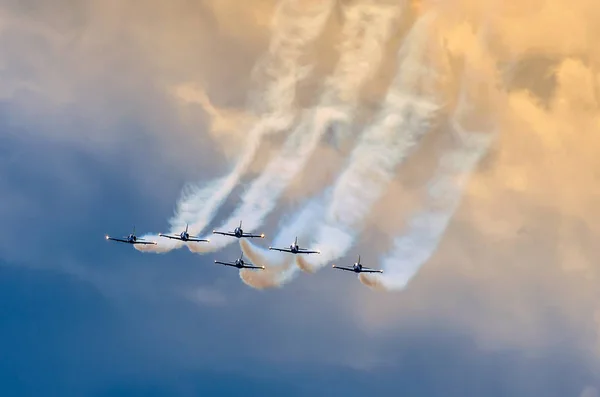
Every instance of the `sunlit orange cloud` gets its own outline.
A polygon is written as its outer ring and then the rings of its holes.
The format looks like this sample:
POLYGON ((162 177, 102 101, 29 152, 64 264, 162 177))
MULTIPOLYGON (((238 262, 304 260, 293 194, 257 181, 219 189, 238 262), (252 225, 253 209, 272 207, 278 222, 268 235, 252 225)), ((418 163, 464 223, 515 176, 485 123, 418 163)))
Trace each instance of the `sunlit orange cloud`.
MULTIPOLYGON (((483 347, 511 346, 531 347, 553 346, 561 336, 544 325, 556 318, 569 319, 566 327, 580 344, 599 346, 600 329, 595 320, 600 314, 599 294, 595 285, 600 275, 594 260, 596 250, 594 242, 600 237, 600 213, 596 204, 600 195, 600 158, 596 154, 600 148, 600 119, 598 49, 593 43, 598 27, 600 3, 588 1, 560 2, 548 1, 502 2, 486 1, 432 1, 420 3, 420 9, 440 10, 441 37, 462 77, 459 86, 468 90, 472 111, 465 125, 470 128, 489 126, 481 132, 498 131, 497 140, 468 185, 463 201, 438 250, 400 297, 389 298, 360 295, 356 300, 367 307, 357 315, 365 320, 365 327, 385 327, 402 323, 403 313, 415 318, 415 312, 435 314, 448 323, 459 324, 475 334, 483 347)), ((380 211, 390 215, 394 204, 390 199, 390 208, 380 211)), ((377 283, 377 279, 367 279, 366 283, 377 283)))
MULTIPOLYGON (((600 104, 600 45, 600 3, 594 0, 551 1, 415 0, 411 3, 416 15, 437 10, 436 28, 457 73, 449 77, 449 95, 461 88, 468 90, 473 108, 468 126, 491 125, 499 131, 497 140, 468 185, 464 199, 437 252, 402 293, 376 294, 348 276, 350 295, 342 304, 361 308, 352 314, 361 320, 361 326, 372 329, 397 327, 417 317, 433 317, 473 332, 483 345, 528 345, 560 343, 548 324, 549 316, 559 317, 576 340, 600 350, 597 243, 600 239, 600 104)), ((167 106, 154 106, 150 111, 167 113, 186 126, 188 136, 205 138, 210 126, 231 138, 240 130, 237 123, 248 118, 244 104, 254 64, 267 45, 275 1, 129 2, 114 1, 89 1, 77 7, 48 7, 28 13, 2 9, 1 34, 21 49, 4 60, 9 64, 17 59, 29 72, 1 85, 3 98, 11 98, 18 87, 29 87, 51 103, 58 98, 62 102, 90 101, 96 106, 106 92, 94 90, 108 81, 122 81, 131 101, 145 104, 142 88, 153 87, 167 106), (41 52, 28 37, 41 38, 47 50, 41 52), (196 112, 209 119, 195 118, 196 112)), ((377 231, 386 238, 402 231, 402 221, 394 221, 395 207, 404 202, 418 208, 418 195, 397 180, 366 223, 374 230, 385 216, 385 224, 377 231)), ((242 273, 243 278, 263 289, 277 284, 276 277, 252 278, 255 273, 242 273)), ((431 162, 431 152, 423 152, 414 161, 413 168, 431 162)), ((213 134, 215 145, 227 147, 232 141, 213 134)), ((176 145, 186 146, 193 140, 181 136, 176 145)), ((87 134, 80 130, 60 134, 87 134)), ((364 253, 377 259, 379 252, 364 253)), ((395 53, 390 53, 387 62, 393 62, 395 53)), ((319 84, 324 75, 312 77, 319 84)), ((40 105, 28 103, 30 109, 40 105)))

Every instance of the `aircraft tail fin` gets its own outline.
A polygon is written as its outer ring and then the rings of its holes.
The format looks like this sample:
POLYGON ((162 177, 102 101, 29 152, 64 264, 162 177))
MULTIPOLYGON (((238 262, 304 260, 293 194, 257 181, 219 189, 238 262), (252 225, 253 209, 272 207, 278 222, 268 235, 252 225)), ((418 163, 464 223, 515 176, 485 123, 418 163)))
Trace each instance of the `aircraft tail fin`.
POLYGON ((356 263, 361 264, 361 257, 362 256, 358 255, 358 262, 356 263))
POLYGON ((187 234, 188 230, 189 224, 186 223, 186 227, 185 231, 187 234))

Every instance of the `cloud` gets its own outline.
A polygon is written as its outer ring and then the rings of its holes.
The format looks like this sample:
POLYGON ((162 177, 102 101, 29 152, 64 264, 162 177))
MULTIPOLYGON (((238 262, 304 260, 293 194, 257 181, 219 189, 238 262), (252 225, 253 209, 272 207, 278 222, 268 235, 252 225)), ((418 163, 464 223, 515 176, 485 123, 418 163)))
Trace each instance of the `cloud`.
POLYGON ((598 397, 600 394, 596 388, 591 386, 588 386, 582 391, 579 397, 598 397))
MULTIPOLYGON (((246 327, 232 326, 230 358, 248 346, 232 332, 248 329, 267 336, 254 346, 256 354, 274 361, 300 357, 310 363, 323 362, 375 369, 404 359, 409 343, 388 348, 395 340, 413 341, 427 329, 437 328, 443 336, 456 332, 475 344, 474 357, 519 348, 523 354, 547 352, 560 345, 588 370, 597 364, 600 342, 597 243, 600 232, 598 201, 600 197, 599 116, 598 22, 600 8, 595 1, 530 1, 511 3, 496 1, 420 2, 421 12, 433 7, 443 12, 435 27, 452 63, 447 95, 455 95, 464 80, 477 76, 479 83, 467 85, 472 110, 462 124, 497 128, 497 140, 469 180, 461 202, 436 250, 402 292, 382 295, 365 288, 351 275, 332 273, 329 267, 273 291, 256 291, 241 285, 235 273, 226 273, 232 283, 211 285, 207 280, 220 277, 181 260, 176 263, 111 246, 109 251, 85 241, 77 252, 68 233, 64 239, 45 233, 60 222, 101 238, 105 228, 126 223, 136 217, 154 225, 166 219, 180 187, 173 175, 193 181, 218 173, 236 149, 228 147, 242 132, 236 120, 248 118, 244 101, 252 85, 251 70, 268 42, 267 23, 275 2, 149 2, 142 9, 136 3, 85 1, 75 5, 29 6, 22 2, 3 3, 0 31, 0 94, 6 135, 23 147, 53 141, 49 155, 38 146, 19 159, 16 150, 1 156, 6 171, 1 174, 5 226, 0 248, 11 257, 38 262, 45 256, 75 257, 80 274, 126 295, 146 293, 143 308, 150 312, 179 286, 196 310, 218 307, 227 318, 244 319, 246 327), (78 152, 83 146, 91 155, 126 167, 87 169, 89 157, 65 160, 64 153, 78 152), (32 235, 53 243, 20 245, 24 222, 35 219, 32 235), (65 174, 75 168, 69 183, 53 183, 52 176, 65 174), (115 214, 108 202, 121 204, 127 212, 115 214), (135 182, 146 178, 145 190, 142 195, 135 182), (89 185, 85 194, 73 189, 89 185), (156 205, 159 196, 169 205, 156 205)), ((405 232, 406 218, 418 205, 432 166, 455 138, 442 127, 404 167, 365 221, 366 229, 348 257, 359 253, 376 268, 379 254, 389 249, 392 238, 405 232)), ((152 342, 179 340, 172 335, 184 335, 174 354, 187 358, 211 347, 198 341, 204 325, 215 335, 223 332, 226 317, 184 319, 198 312, 177 310, 181 301, 152 320, 140 320, 140 336, 151 326, 152 342)), ((393 55, 406 27, 401 25, 382 70, 393 69, 393 55)), ((585 379, 572 393, 588 397, 598 392, 581 387, 593 383, 585 379)), ((289 193, 287 207, 294 211, 296 197, 307 198, 301 189, 289 193)), ((318 81, 327 70, 324 65, 308 82, 318 81)), ((440 334, 423 342, 423 355, 440 334)), ((549 368, 551 360, 527 368, 549 368)), ((332 55, 314 50, 319 61, 332 55)), ((130 302, 114 291, 118 303, 130 302)), ((434 362, 419 374, 431 374, 434 362)), ((503 380, 496 370, 489 379, 503 380)), ((320 154, 334 150, 323 144, 320 154)), ((272 276, 262 284, 277 284, 272 276)))
POLYGON ((187 292, 185 296, 191 300, 196 302, 201 305, 212 306, 220 306, 224 305, 227 301, 226 297, 221 291, 209 286, 207 287, 197 287, 187 292))
MULTIPOLYGON (((480 79, 481 83, 470 85, 469 97, 474 109, 462 123, 469 127, 478 125, 496 129, 498 139, 470 179, 462 201, 440 245, 404 293, 414 310, 435 311, 449 322, 470 329, 483 346, 499 348, 510 346, 545 348, 557 342, 563 333, 575 335, 582 345, 596 343, 595 317, 598 296, 591 280, 597 280, 597 269, 593 265, 593 236, 599 236, 597 222, 592 221, 598 213, 594 203, 600 186, 598 157, 593 154, 600 145, 597 133, 599 120, 597 66, 591 60, 598 55, 583 33, 595 30, 592 24, 599 6, 583 1, 561 6, 558 2, 529 2, 505 7, 496 2, 447 2, 423 3, 422 7, 442 8, 447 11, 440 20, 441 37, 454 61, 455 68, 468 70, 465 81, 480 79), (517 65, 530 64, 528 76, 549 76, 542 91, 527 85, 515 74, 507 78, 506 72, 517 65), (571 38, 558 28, 574 26, 574 34, 571 38), (564 12, 565 21, 553 24, 551 18, 560 18, 564 12), (536 29, 519 29, 525 22, 536 29), (545 10, 539 14, 531 12, 538 6, 545 10), (551 59, 548 63, 534 62, 541 58, 551 59), (564 320, 563 326, 556 327, 556 323, 564 320), (442 296, 441 288, 450 288, 442 296)), ((366 324, 377 327, 402 321, 394 312, 396 305, 377 302, 361 313, 366 324)), ((438 135, 439 146, 446 147, 443 135, 438 135)), ((390 207, 384 212, 393 217, 393 205, 390 201, 390 207)), ((425 152, 415 162, 426 163, 425 152)), ((402 223, 395 232, 405 232, 402 223)))

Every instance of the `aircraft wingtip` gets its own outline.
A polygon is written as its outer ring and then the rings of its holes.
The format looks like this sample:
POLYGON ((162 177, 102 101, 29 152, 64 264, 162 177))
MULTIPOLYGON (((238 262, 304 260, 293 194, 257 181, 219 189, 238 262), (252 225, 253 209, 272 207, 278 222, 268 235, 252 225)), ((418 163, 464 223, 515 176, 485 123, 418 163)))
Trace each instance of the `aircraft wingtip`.
POLYGON ((265 236, 264 232, 262 235, 261 233, 261 238, 264 238, 265 236))
POLYGON ((108 240, 109 238, 109 236, 107 235, 105 235, 105 239, 108 240))

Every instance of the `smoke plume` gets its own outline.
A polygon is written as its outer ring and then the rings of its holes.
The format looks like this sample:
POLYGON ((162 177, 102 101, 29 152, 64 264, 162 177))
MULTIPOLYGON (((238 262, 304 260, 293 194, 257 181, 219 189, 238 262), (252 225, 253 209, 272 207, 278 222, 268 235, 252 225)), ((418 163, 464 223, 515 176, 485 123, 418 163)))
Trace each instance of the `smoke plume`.
MULTIPOLYGON (((350 123, 357 106, 360 89, 377 70, 384 54, 384 48, 400 9, 397 5, 384 3, 363 2, 359 1, 348 6, 345 10, 345 20, 340 48, 340 58, 335 69, 326 81, 324 91, 317 105, 312 109, 305 111, 299 123, 284 144, 281 150, 244 194, 242 202, 230 217, 218 229, 223 230, 232 230, 240 219, 245 219, 250 231, 255 230, 262 225, 264 219, 275 207, 280 196, 292 180, 304 167, 328 129, 334 125, 339 135, 343 136, 349 134, 350 123)), ((218 250, 231 243, 231 239, 216 236, 210 245, 202 246, 202 250, 218 250)))
MULTIPOLYGON (((302 5, 295 0, 282 0, 274 15, 272 27, 273 32, 268 51, 257 66, 264 69, 267 75, 273 77, 266 84, 260 96, 251 99, 260 101, 260 104, 251 104, 262 111, 256 123, 250 130, 247 137, 244 152, 239 154, 238 161, 231 172, 225 176, 209 182, 205 186, 187 185, 178 203, 175 215, 170 221, 172 233, 178 233, 189 223, 191 233, 200 233, 211 220, 220 206, 235 186, 252 162, 264 136, 268 134, 284 130, 290 127, 295 116, 294 103, 296 84, 307 75, 307 66, 299 63, 301 56, 308 45, 318 37, 325 25, 334 4, 333 0, 313 2, 308 6, 302 5)), ((161 243, 153 249, 147 248, 142 250, 153 252, 165 252, 183 245, 176 243, 166 243, 161 243)), ((144 237, 156 239, 158 236, 149 235, 144 237)), ((187 245, 193 251, 196 245, 187 245)))

